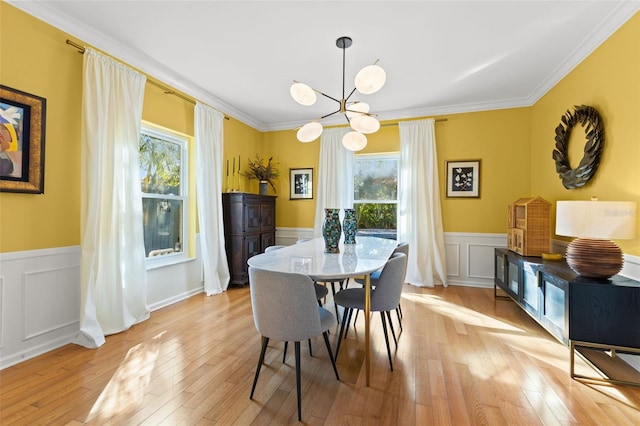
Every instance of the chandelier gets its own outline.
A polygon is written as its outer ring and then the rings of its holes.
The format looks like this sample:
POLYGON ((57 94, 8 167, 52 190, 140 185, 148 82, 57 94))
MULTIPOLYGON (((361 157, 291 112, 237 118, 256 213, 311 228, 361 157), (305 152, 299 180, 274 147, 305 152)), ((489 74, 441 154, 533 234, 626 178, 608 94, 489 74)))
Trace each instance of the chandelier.
POLYGON ((342 143, 345 148, 352 151, 358 151, 364 148, 368 142, 365 134, 375 133, 380 128, 380 124, 374 115, 369 112, 369 105, 359 101, 350 101, 351 96, 357 91, 362 94, 372 94, 381 89, 386 80, 386 72, 376 62, 361 69, 355 77, 355 87, 345 98, 345 50, 352 45, 352 38, 344 36, 336 40, 336 46, 342 50, 343 61, 342 68, 342 96, 339 100, 298 81, 294 81, 290 89, 290 94, 295 101, 304 106, 309 106, 315 104, 317 98, 316 93, 334 101, 339 105, 338 109, 306 124, 299 128, 297 132, 297 137, 300 142, 310 142, 316 139, 322 134, 323 126, 319 121, 336 114, 343 114, 352 130, 343 136, 342 143))

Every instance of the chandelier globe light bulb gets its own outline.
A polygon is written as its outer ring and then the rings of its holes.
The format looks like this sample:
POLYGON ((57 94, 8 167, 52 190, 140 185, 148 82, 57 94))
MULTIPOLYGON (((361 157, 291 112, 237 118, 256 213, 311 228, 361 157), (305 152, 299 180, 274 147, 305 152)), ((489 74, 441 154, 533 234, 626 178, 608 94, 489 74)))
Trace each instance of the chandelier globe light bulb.
POLYGON ((363 114, 361 113, 368 113, 370 109, 370 107, 367 103, 363 102, 355 102, 352 104, 347 106, 346 116, 351 119, 352 118, 358 116, 363 114))
POLYGON ((342 141, 343 146, 347 149, 351 151, 359 151, 366 147, 367 143, 367 139, 365 135, 356 131, 351 131, 344 135, 342 141))
POLYGON ((290 88, 290 93, 293 99, 298 103, 304 106, 310 106, 315 104, 317 98, 314 90, 309 86, 303 83, 298 82, 294 82, 290 88))
POLYGON ((375 64, 364 67, 357 73, 355 80, 355 86, 358 91, 363 94, 373 94, 380 90, 384 85, 386 81, 386 74, 383 68, 375 64))
POLYGON ((378 131, 380 127, 380 123, 375 117, 368 115, 358 115, 360 116, 353 117, 350 121, 350 125, 352 129, 361 133, 368 134, 374 133, 378 131))
POLYGON ((299 129, 297 133, 297 139, 301 142, 307 143, 312 141, 316 139, 321 135, 323 131, 323 127, 320 123, 316 122, 311 122, 306 124, 299 129))

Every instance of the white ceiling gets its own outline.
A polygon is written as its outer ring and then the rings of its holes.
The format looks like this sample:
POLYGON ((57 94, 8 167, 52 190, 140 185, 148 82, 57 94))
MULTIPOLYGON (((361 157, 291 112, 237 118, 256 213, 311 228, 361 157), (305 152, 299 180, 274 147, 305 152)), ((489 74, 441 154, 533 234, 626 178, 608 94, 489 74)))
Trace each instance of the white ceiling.
MULTIPOLYGON (((336 38, 347 35, 353 39, 353 45, 346 50, 346 91, 350 93, 357 70, 378 60, 387 73, 387 82, 380 92, 369 96, 354 94, 351 100, 366 101, 382 120, 532 105, 639 9, 639 1, 243 1, 202 1, 8 0, 8 2, 143 71, 149 75, 262 131, 293 128, 337 109, 335 101, 321 98, 315 106, 303 107, 294 102, 289 95, 289 88, 294 78, 338 99, 342 97, 342 50, 335 45, 336 38)), ((344 123, 344 118, 338 117, 323 124, 344 123)))

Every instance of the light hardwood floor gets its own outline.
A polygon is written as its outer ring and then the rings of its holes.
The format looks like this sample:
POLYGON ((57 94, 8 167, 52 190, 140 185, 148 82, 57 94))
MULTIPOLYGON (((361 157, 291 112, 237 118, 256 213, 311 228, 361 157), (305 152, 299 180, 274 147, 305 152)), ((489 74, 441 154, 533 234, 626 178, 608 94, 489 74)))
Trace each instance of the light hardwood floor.
MULTIPOLYGON (((403 294, 404 329, 394 355, 394 371, 390 373, 379 315, 372 316, 372 375, 370 388, 364 385, 363 317, 342 347, 338 363, 341 381, 336 381, 321 337, 313 340, 313 357, 309 357, 307 346, 302 345, 302 422, 314 425, 469 425, 640 425, 640 388, 587 383, 569 378, 569 350, 542 329, 510 300, 494 300, 493 290, 461 287, 422 289, 406 285, 403 294)), ((0 421, 1 425, 80 424, 206 425, 297 424, 294 359, 291 347, 285 365, 282 361, 282 343, 271 342, 253 401, 248 399, 260 348, 260 339, 253 325, 248 288, 233 288, 221 295, 209 297, 199 295, 151 314, 151 318, 128 331, 108 337, 105 345, 93 351, 71 344, 0 372, 0 421)), ((591 375, 592 370, 579 360, 576 371, 591 375)), ((332 330, 331 340, 334 345, 336 330, 332 330)))

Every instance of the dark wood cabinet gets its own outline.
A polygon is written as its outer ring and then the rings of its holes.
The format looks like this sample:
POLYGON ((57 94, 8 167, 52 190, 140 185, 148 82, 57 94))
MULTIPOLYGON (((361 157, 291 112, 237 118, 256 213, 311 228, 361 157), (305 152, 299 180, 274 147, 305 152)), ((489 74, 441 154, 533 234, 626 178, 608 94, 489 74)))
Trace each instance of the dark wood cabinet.
POLYGON ((275 196, 243 193, 222 193, 225 242, 226 253, 231 277, 230 284, 243 286, 248 283, 248 269, 247 260, 254 255, 264 252, 265 248, 275 244, 275 215, 276 211, 275 196))
POLYGON ((549 261, 536 257, 525 257, 505 249, 495 249, 495 261, 494 290, 501 289, 544 328, 555 337, 571 348, 570 371, 572 377, 601 380, 597 378, 580 376, 574 373, 574 354, 580 354, 610 382, 636 385, 640 384, 640 371, 628 362, 633 357, 633 362, 638 364, 640 351, 640 313, 640 282, 616 275, 610 279, 593 279, 578 276, 564 261, 549 261))

